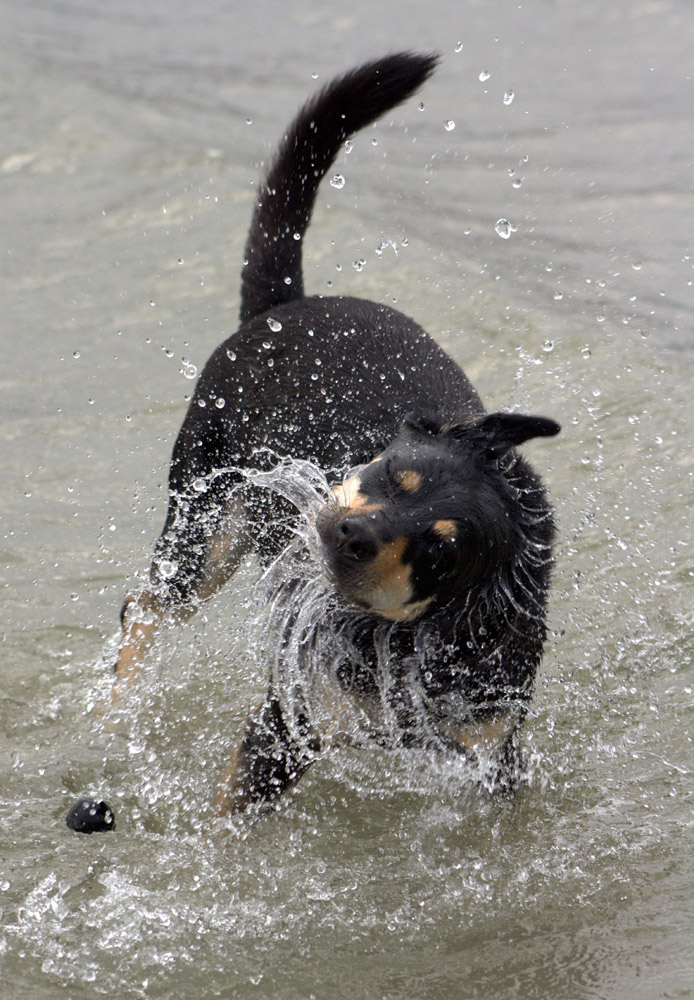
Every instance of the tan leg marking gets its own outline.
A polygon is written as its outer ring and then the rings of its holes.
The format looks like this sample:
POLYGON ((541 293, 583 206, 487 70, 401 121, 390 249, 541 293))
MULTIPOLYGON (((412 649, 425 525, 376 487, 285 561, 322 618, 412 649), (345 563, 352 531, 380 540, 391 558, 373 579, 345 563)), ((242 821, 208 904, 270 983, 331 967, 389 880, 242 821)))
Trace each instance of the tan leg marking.
POLYGON ((220 818, 238 813, 244 810, 248 803, 243 787, 242 774, 239 758, 241 749, 237 747, 230 763, 223 773, 218 786, 215 802, 215 815, 220 818))
POLYGON ((489 751, 498 748, 511 730, 513 722, 513 713, 487 722, 474 723, 456 731, 456 739, 462 747, 470 752, 489 751))

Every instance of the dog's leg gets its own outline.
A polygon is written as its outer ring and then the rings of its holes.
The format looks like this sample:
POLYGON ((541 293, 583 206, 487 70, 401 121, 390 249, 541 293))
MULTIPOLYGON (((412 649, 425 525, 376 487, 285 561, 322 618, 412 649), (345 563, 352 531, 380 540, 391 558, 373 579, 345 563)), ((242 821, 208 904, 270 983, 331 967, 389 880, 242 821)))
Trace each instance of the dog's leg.
POLYGON ((317 737, 308 734, 300 742, 289 732, 277 699, 271 693, 262 707, 247 720, 245 732, 231 762, 220 782, 216 803, 216 812, 219 817, 241 812, 253 804, 269 803, 276 799, 288 788, 297 782, 311 763, 321 748, 317 737))
POLYGON ((525 711, 522 706, 516 706, 495 718, 470 724, 458 731, 458 748, 469 759, 478 763, 486 759, 492 765, 488 780, 484 783, 492 790, 501 794, 513 794, 525 775, 525 769, 520 737, 525 711))
POLYGON ((225 482, 215 481, 215 488, 202 493, 193 487, 181 495, 172 493, 166 524, 156 546, 151 568, 149 585, 142 592, 126 597, 121 613, 122 635, 115 667, 114 701, 125 683, 133 679, 146 653, 164 623, 185 621, 193 615, 200 603, 212 595, 227 581, 251 546, 242 505, 227 498, 225 482))

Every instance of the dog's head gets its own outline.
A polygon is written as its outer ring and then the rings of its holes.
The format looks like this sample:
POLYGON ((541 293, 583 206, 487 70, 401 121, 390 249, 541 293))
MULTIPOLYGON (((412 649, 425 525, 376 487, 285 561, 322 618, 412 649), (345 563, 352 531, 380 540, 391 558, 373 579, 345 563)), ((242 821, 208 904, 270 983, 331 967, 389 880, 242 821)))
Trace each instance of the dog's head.
POLYGON ((514 554, 519 543, 519 530, 510 488, 498 462, 510 449, 533 437, 555 435, 560 426, 547 418, 504 413, 471 416, 459 424, 445 424, 424 418, 408 418, 397 438, 382 454, 334 489, 335 503, 327 504, 318 514, 317 523, 327 569, 339 593, 350 603, 394 621, 411 621, 431 606, 447 602, 484 579, 514 554))

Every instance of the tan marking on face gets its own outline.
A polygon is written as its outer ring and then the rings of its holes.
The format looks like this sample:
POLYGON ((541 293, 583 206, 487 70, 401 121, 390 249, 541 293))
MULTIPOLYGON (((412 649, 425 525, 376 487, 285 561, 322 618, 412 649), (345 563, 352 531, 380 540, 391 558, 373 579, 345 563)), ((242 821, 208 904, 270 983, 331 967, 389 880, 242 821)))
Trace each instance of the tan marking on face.
POLYGON ((430 599, 409 603, 412 597, 411 574, 411 566, 401 561, 408 544, 408 538, 400 537, 383 546, 373 563, 374 584, 368 595, 367 602, 370 610, 392 621, 409 621, 418 616, 430 602, 430 599))
POLYGON ((424 477, 417 471, 409 469, 395 471, 393 478, 398 486, 407 492, 412 493, 417 492, 421 485, 424 477))
POLYGON ((368 498, 360 491, 360 477, 356 475, 331 488, 340 507, 343 508, 345 513, 360 512, 379 511, 384 509, 382 504, 372 504, 368 502, 368 498))
POLYGON ((447 519, 436 520, 433 526, 433 532, 445 541, 454 541, 457 536, 458 530, 458 526, 453 520, 447 519))

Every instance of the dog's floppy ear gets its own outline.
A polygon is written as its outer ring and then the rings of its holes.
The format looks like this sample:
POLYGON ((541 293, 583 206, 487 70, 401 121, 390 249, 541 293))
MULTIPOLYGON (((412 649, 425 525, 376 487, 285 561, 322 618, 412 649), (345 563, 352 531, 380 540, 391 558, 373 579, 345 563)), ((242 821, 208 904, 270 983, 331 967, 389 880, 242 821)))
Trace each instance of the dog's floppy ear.
POLYGON ((481 433, 488 457, 498 459, 511 449, 534 437, 543 437, 556 435, 560 430, 560 425, 554 420, 539 416, 497 412, 482 417, 478 425, 478 432, 481 433))
POLYGON ((423 414, 419 412, 414 412, 407 415, 403 423, 403 430, 408 431, 413 431, 419 434, 430 435, 438 435, 444 427, 444 421, 437 415, 432 413, 428 414, 423 414))

